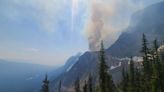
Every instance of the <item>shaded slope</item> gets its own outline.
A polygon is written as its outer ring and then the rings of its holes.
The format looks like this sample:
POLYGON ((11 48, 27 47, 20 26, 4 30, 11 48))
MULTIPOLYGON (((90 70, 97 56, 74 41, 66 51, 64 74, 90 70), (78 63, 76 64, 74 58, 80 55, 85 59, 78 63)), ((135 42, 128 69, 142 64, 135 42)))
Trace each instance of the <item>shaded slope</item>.
POLYGON ((140 11, 139 11, 132 16, 132 20, 130 25, 126 30, 126 32, 122 33, 118 39, 107 51, 109 53, 113 56, 120 57, 133 56, 140 55, 141 44, 142 34, 145 33, 149 42, 151 42, 156 38, 161 41, 164 40, 164 12, 161 11, 164 9, 164 2, 160 2, 162 3, 155 4, 148 7, 140 11))

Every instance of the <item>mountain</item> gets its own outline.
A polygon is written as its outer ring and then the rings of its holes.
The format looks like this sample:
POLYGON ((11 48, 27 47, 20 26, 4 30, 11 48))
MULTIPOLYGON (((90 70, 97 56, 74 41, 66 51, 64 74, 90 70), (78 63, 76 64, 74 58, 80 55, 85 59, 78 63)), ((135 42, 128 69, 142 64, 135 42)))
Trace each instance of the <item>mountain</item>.
MULTIPOLYGON (((62 82, 62 92, 71 92, 72 88, 72 84, 73 85, 76 78, 79 77, 82 83, 86 78, 87 78, 90 73, 95 76, 94 77, 95 82, 96 82, 98 77, 97 76, 98 71, 97 69, 99 61, 98 56, 98 52, 87 52, 85 53, 81 56, 80 57, 77 62, 73 65, 71 69, 58 77, 58 78, 53 81, 52 81, 51 85, 53 85, 51 90, 55 91, 56 90, 58 89, 59 80, 63 81, 62 82)), ((106 55, 107 62, 110 67, 112 66, 114 67, 119 65, 120 61, 120 60, 116 58, 112 58, 110 55, 106 55)), ((117 74, 117 72, 113 72, 113 75, 117 74)))
POLYGON ((111 54, 112 56, 119 57, 125 57, 136 56, 140 55, 140 51, 142 43, 142 35, 144 32, 146 36, 149 41, 149 43, 153 43, 152 42, 156 37, 159 41, 163 41, 164 39, 164 12, 162 12, 160 11, 164 9, 164 2, 159 3, 155 4, 154 4, 144 9, 137 12, 132 16, 132 20, 129 27, 125 30, 125 32, 121 34, 117 41, 109 48, 108 47, 107 52, 111 54))
MULTIPOLYGON (((127 69, 129 59, 124 57, 136 56, 140 56, 140 51, 142 44, 142 34, 145 33, 149 42, 151 42, 156 38, 161 41, 164 39, 164 12, 161 12, 162 9, 164 9, 164 2, 162 2, 150 6, 144 9, 137 12, 132 16, 132 20, 129 26, 125 31, 125 32, 121 34, 117 41, 110 47, 106 50, 106 61, 108 65, 110 68, 110 72, 115 83, 119 82, 119 81, 121 78, 121 71, 123 66, 127 69)), ((63 81, 62 82, 62 92, 72 92, 75 79, 78 77, 80 78, 81 85, 85 81, 90 73, 93 75, 93 79, 95 83, 96 84, 98 76, 98 66, 99 62, 98 57, 98 52, 87 52, 85 53, 79 57, 79 59, 72 67, 69 71, 61 75, 57 78, 51 82, 51 88, 52 92, 56 91, 58 88, 59 80, 63 81)))
POLYGON ((81 53, 79 53, 74 56, 72 56, 69 58, 68 59, 64 65, 58 68, 53 70, 54 71, 49 72, 49 74, 48 74, 50 78, 50 80, 52 80, 58 77, 58 76, 63 74, 64 73, 69 71, 72 67, 78 60, 81 55, 81 53))
POLYGON ((38 90, 39 90, 42 83, 42 81, 44 78, 46 72, 50 71, 52 67, 45 66, 41 65, 33 64, 24 63, 20 63, 12 61, 4 60, 0 60, 0 91, 3 92, 38 92, 38 90))

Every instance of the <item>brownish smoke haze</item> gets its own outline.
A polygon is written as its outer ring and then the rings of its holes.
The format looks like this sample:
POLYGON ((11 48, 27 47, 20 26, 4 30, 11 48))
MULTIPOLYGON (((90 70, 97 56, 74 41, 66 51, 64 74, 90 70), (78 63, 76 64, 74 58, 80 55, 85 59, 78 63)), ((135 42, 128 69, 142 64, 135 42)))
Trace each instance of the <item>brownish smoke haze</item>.
MULTIPOLYGON (((100 43, 102 39, 104 42, 105 48, 107 48, 116 41, 118 37, 121 33, 121 31, 125 25, 123 26, 117 25, 114 20, 115 18, 118 21, 116 17, 114 16, 118 15, 118 2, 120 5, 120 1, 118 0, 90 0, 90 18, 87 24, 86 30, 87 38, 88 36, 89 46, 90 50, 95 51, 99 50, 100 46, 100 43)), ((121 23, 124 24, 126 23, 121 23)), ((124 0, 126 1, 128 0, 124 0)), ((121 22, 120 20, 119 22, 121 22)))

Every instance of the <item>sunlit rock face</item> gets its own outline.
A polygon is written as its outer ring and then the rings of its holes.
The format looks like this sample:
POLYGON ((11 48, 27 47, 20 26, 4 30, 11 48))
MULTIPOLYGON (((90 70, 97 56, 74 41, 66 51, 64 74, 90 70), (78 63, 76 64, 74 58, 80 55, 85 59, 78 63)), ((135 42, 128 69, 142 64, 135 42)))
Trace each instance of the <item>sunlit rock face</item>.
POLYGON ((164 59, 164 45, 160 46, 158 50, 160 55, 160 57, 163 61, 164 59))

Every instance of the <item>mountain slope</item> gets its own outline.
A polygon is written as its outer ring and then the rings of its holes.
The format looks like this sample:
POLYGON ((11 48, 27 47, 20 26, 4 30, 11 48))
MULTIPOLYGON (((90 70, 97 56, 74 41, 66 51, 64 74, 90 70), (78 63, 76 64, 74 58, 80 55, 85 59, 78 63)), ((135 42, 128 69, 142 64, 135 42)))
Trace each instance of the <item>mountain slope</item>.
MULTIPOLYGON (((76 78, 79 77, 82 83, 86 78, 87 78, 90 73, 95 76, 94 77, 95 82, 96 82, 98 77, 97 75, 98 71, 97 69, 99 61, 98 56, 98 52, 87 52, 83 54, 79 59, 72 67, 69 71, 63 74, 56 79, 57 80, 52 81, 51 85, 53 85, 52 89, 53 91, 57 90, 58 86, 59 80, 62 80, 62 92, 71 92, 72 88, 72 84, 73 85, 76 78)), ((115 58, 113 58, 109 55, 106 56, 107 62, 110 68, 111 65, 116 66, 119 64, 120 60, 119 60, 115 58)))
POLYGON ((156 38, 158 38, 159 41, 163 41, 164 39, 164 12, 162 12, 160 11, 164 9, 164 2, 162 2, 150 6, 140 11, 139 11, 132 16, 132 20, 130 25, 126 30, 126 32, 122 33, 119 38, 107 51, 109 53, 113 56, 120 57, 124 57, 129 56, 127 57, 134 56, 140 55, 141 44, 142 40, 142 34, 145 33, 149 41, 149 42, 153 43, 151 42, 156 38))
POLYGON ((81 53, 76 54, 78 55, 72 56, 68 59, 64 65, 54 70, 49 73, 50 80, 52 80, 56 78, 62 74, 69 71, 72 67, 78 60, 81 55, 81 53))

